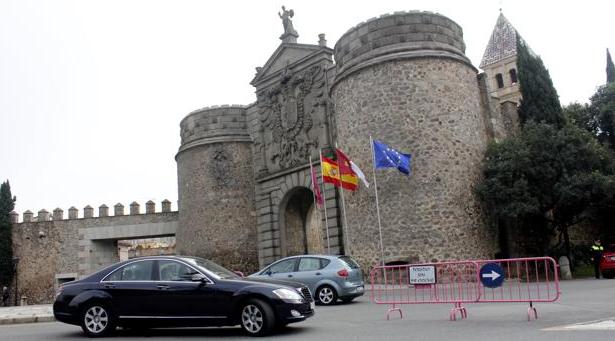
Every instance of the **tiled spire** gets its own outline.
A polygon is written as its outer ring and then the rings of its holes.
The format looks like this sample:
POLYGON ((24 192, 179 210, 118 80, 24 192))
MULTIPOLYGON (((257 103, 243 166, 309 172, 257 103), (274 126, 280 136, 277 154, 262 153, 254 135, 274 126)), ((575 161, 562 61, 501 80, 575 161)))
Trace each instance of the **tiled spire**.
POLYGON ((516 45, 517 37, 517 32, 510 22, 506 19, 501 11, 497 21, 479 67, 484 69, 484 67, 509 57, 516 55, 517 51, 516 45))

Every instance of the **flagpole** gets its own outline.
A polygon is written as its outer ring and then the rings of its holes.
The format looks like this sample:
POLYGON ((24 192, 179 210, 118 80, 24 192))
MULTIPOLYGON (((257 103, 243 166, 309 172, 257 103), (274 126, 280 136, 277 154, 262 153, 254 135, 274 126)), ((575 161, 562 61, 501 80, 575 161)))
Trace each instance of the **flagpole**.
MULTIPOLYGON (((331 254, 330 249, 330 241, 328 223, 327 208, 326 189, 326 185, 323 180, 322 194, 323 196, 323 201, 325 220, 326 239, 327 241, 327 254, 329 255, 331 254)), ((322 172, 322 149, 319 149, 320 166, 321 172, 321 178, 324 178, 322 172)))
MULTIPOLYGON (((383 246, 382 231, 380 215, 379 208, 378 191, 376 178, 375 167, 376 169, 375 160, 375 156, 372 137, 370 134, 370 145, 372 156, 372 164, 374 183, 376 201, 377 215, 378 224, 379 232, 380 247, 381 251, 382 263, 383 267, 385 265, 384 250, 383 246)), ((386 271, 385 274, 386 277, 386 271)))
MULTIPOLYGON (((314 208, 317 209, 318 209, 318 205, 316 197, 316 194, 314 189, 317 184, 314 184, 313 182, 312 187, 313 196, 314 208)), ((309 158, 310 170, 310 179, 314 180, 312 176, 312 174, 314 174, 313 170, 313 166, 311 156, 310 154, 309 158)))
POLYGON ((339 159, 337 156, 337 149, 338 147, 337 142, 335 144, 337 164, 338 168, 338 177, 340 184, 340 188, 342 204, 343 212, 343 230, 346 242, 345 242, 347 254, 349 257, 351 254, 350 249, 349 227, 347 223, 346 211, 344 195, 344 191, 341 172, 339 164, 339 159))

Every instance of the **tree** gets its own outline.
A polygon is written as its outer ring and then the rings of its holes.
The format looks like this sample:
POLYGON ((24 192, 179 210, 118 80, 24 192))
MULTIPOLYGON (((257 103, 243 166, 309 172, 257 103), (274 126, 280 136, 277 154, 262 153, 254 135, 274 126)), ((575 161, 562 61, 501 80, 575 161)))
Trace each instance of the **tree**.
POLYGON ((614 65, 609 52, 608 47, 607 49, 607 64, 606 68, 607 80, 607 84, 615 82, 615 65, 614 65))
POLYGON ((564 124, 565 120, 559 100, 557 92, 554 87, 548 71, 545 67, 540 57, 534 55, 530 50, 522 39, 517 34, 517 65, 520 90, 522 98, 520 102, 519 111, 519 116, 522 124, 531 121, 549 123, 561 128, 564 124))
POLYGON ((588 104, 583 104, 575 102, 563 107, 563 112, 566 119, 567 124, 570 124, 586 130, 591 133, 595 136, 598 136, 599 132, 599 123, 597 117, 591 114, 588 104))
POLYGON ((0 283, 6 286, 9 286, 13 279, 13 269, 12 236, 12 224, 10 220, 10 212, 13 211, 16 198, 10 194, 11 192, 8 180, 0 185, 0 283))
POLYGON ((608 145, 611 149, 615 151, 615 81, 606 85, 599 87, 595 94, 590 99, 590 104, 588 108, 590 117, 598 123, 598 136, 600 141, 608 145))
POLYGON ((483 182, 477 188, 478 196, 490 207, 497 218, 523 221, 532 220, 536 225, 544 227, 543 234, 555 234, 569 256, 571 251, 568 228, 586 218, 589 211, 592 207, 604 205, 604 201, 612 201, 612 192, 615 188, 615 160, 611 152, 600 144, 591 133, 572 125, 566 125, 560 129, 548 124, 528 121, 518 136, 490 145, 487 152, 483 182), (536 224, 536 217, 541 220, 536 224))

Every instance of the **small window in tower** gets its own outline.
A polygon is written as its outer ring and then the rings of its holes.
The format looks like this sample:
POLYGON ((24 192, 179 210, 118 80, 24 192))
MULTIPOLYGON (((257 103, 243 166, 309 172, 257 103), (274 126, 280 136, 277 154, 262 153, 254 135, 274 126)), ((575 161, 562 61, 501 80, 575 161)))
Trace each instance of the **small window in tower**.
POLYGON ((496 79, 498 87, 499 88, 503 88, 504 86, 503 77, 501 73, 497 73, 499 74, 496 74, 496 79))
POLYGON ((510 78, 513 85, 517 83, 518 81, 517 77, 516 68, 515 70, 514 68, 509 70, 510 78))

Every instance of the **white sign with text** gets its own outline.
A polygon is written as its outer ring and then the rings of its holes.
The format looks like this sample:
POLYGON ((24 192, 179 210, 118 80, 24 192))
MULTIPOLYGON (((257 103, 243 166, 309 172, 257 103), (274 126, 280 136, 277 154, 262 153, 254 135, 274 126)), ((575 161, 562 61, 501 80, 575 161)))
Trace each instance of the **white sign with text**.
POLYGON ((409 274, 410 284, 436 284, 436 277, 435 266, 415 266, 409 268, 409 274))

